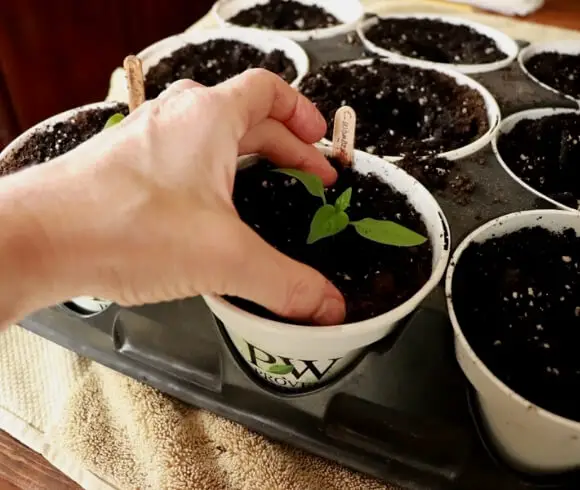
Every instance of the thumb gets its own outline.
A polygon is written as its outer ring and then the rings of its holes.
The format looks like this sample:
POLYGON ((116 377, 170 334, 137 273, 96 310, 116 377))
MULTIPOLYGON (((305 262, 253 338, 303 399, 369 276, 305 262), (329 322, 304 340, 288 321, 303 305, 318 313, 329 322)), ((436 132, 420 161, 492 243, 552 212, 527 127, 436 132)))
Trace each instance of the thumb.
POLYGON ((319 325, 332 325, 341 323, 345 316, 345 302, 342 295, 335 286, 316 270, 304 264, 298 262, 281 253, 268 244, 248 226, 240 222, 240 237, 238 244, 243 259, 241 267, 231 268, 225 283, 227 293, 255 302, 280 316, 296 320, 310 320, 319 325))

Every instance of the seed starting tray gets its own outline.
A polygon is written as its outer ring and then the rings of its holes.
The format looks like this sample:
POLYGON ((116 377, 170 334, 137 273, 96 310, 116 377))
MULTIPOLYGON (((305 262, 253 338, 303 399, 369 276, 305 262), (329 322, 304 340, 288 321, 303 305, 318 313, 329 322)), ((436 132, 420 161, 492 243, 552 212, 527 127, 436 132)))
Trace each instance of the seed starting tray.
MULTIPOLYGON (((257 432, 337 462, 406 489, 429 490, 517 490, 530 489, 577 490, 580 486, 580 472, 534 477, 520 474, 510 468, 497 457, 482 428, 474 395, 455 360, 451 325, 446 314, 443 291, 441 285, 394 334, 371 346, 351 368, 325 386, 304 394, 278 392, 251 371, 238 356, 218 321, 214 318, 200 298, 164 304, 125 309, 115 305, 93 316, 83 316, 65 306, 57 306, 37 312, 21 322, 26 329, 186 402, 237 422, 257 432)), ((461 206, 450 196, 437 196, 449 220, 454 247, 468 233, 481 224, 500 215, 519 210, 552 206, 538 200, 511 179, 496 160, 489 147, 459 162, 459 167, 478 184, 470 204, 461 206)), ((491 91, 500 105, 503 117, 515 112, 535 107, 576 107, 573 102, 535 85, 515 64, 505 70, 473 76, 491 91)), ((364 49, 350 36, 305 43, 313 68, 326 61, 354 59, 362 55, 364 49)))

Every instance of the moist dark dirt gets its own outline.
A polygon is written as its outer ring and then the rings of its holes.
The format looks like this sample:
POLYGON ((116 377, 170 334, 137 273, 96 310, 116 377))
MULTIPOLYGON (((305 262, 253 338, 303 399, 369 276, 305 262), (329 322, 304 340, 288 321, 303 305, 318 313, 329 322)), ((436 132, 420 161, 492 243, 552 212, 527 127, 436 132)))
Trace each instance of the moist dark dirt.
POLYGON ((523 120, 517 123, 509 133, 502 134, 498 140, 498 150, 502 158, 513 172, 529 185, 563 204, 577 209, 580 197, 580 114, 558 114, 534 120, 523 120))
POLYGON ((6 156, 0 163, 0 176, 9 174, 21 169, 48 161, 66 153, 103 130, 105 124, 111 115, 120 112, 127 116, 128 112, 127 104, 118 104, 106 109, 93 109, 81 112, 68 120, 57 123, 46 129, 40 130, 33 134, 22 147, 6 156))
POLYGON ((297 76, 297 71, 293 61, 286 56, 281 50, 274 50, 269 53, 260 50, 248 44, 237 41, 218 39, 199 44, 189 44, 175 51, 169 56, 160 60, 160 62, 149 70, 145 78, 146 96, 150 100, 156 97, 173 82, 182 79, 191 79, 206 86, 214 86, 251 68, 264 68, 280 76, 290 84, 297 76))
POLYGON ((366 37, 374 44, 384 49, 409 57, 433 62, 455 64, 482 64, 495 62, 508 57, 498 46, 494 40, 470 27, 463 25, 456 25, 438 20, 403 18, 401 19, 379 19, 366 33, 366 37))
POLYGON ((291 0, 271 0, 267 3, 262 5, 257 5, 248 9, 241 11, 233 17, 227 20, 231 23, 247 27, 263 28, 275 30, 309 30, 339 25, 340 21, 334 16, 325 10, 315 5, 306 5, 300 2, 291 0))
POLYGON ((538 226, 470 246, 464 253, 458 264, 452 286, 455 311, 467 339, 477 355, 496 376, 512 389, 533 403, 564 417, 580 421, 580 398, 576 395, 580 388, 580 358, 578 351, 580 340, 580 240, 572 229, 560 234, 552 233, 538 226))
POLYGON ((482 96, 471 88, 457 84, 453 78, 433 71, 392 64, 377 59, 367 66, 354 65, 341 67, 339 63, 330 63, 307 75, 301 83, 300 90, 315 103, 328 122, 327 138, 331 139, 335 111, 341 106, 349 105, 357 112, 356 137, 355 147, 376 155, 434 154, 452 150, 469 144, 487 132, 489 126, 485 102, 482 96))
POLYGON ((476 188, 476 184, 468 175, 467 176, 455 162, 444 158, 436 157, 419 158, 413 155, 409 155, 395 163, 415 178, 424 185, 427 189, 433 193, 449 197, 458 204, 462 205, 466 205, 471 202, 471 198, 476 188))
POLYGON ((580 55, 575 55, 563 54, 552 52, 546 52, 533 55, 525 64, 527 70, 540 81, 553 88, 567 95, 580 99, 580 55))
MULTIPOLYGON (((396 247, 384 245, 362 238, 351 225, 337 235, 322 239, 310 245, 306 242, 312 217, 322 202, 319 198, 312 196, 298 180, 271 171, 273 164, 263 160, 253 166, 237 173, 234 190, 234 203, 242 219, 268 242, 283 253, 318 270, 343 293, 347 306, 346 322, 364 320, 386 312, 399 305, 415 294, 429 278, 432 270, 432 248, 429 241, 419 247, 396 247)), ((372 176, 363 176, 349 169, 342 169, 334 163, 339 172, 337 183, 326 190, 327 200, 332 205, 341 193, 349 187, 353 189, 351 205, 347 211, 352 222, 366 217, 393 220, 427 237, 426 227, 421 217, 409 203, 406 197, 372 176)), ((261 316, 276 318, 270 313, 250 303, 229 298, 234 302, 261 316)))

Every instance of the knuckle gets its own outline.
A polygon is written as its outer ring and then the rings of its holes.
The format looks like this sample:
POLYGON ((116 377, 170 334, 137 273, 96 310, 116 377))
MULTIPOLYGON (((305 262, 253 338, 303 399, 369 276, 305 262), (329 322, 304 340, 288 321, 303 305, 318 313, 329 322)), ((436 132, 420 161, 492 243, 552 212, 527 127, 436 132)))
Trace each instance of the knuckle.
POLYGON ((179 94, 181 92, 196 87, 196 83, 189 79, 182 79, 174 82, 165 89, 159 94, 158 99, 163 99, 170 96, 179 94))
POLYGON ((252 87, 258 86, 262 90, 271 90, 270 88, 278 81, 279 77, 272 72, 264 68, 252 68, 247 70, 242 74, 240 79, 242 88, 247 86, 252 87))
POLYGON ((190 79, 182 79, 175 81, 171 86, 170 84, 170 89, 172 88, 177 91, 186 90, 199 87, 197 83, 190 79))
POLYGON ((253 68, 249 69, 244 73, 246 73, 248 78, 271 78, 274 74, 265 68, 257 67, 258 68, 253 68))
MULTIPOLYGON (((206 90, 193 90, 185 89, 180 91, 176 91, 165 97, 160 97, 154 100, 150 101, 150 106, 146 113, 147 124, 154 128, 159 125, 174 124, 182 127, 188 126, 197 121, 198 117, 202 115, 207 123, 206 127, 217 119, 218 115, 223 113, 223 103, 219 95, 210 92, 206 90)), ((179 82, 188 82, 186 79, 179 82)))

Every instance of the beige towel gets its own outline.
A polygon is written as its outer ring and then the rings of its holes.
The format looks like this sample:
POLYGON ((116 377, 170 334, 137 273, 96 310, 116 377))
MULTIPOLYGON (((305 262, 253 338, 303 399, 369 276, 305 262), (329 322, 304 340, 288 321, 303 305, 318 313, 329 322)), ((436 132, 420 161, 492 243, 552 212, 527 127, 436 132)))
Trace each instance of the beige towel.
MULTIPOLYGON (((326 489, 391 489, 376 481, 354 473, 339 466, 268 440, 240 426, 203 411, 188 407, 141 384, 67 351, 17 327, 13 327, 0 334, 0 427, 42 455, 87 490, 118 489, 224 489, 313 490, 326 489)), ((458 13, 498 27, 515 37, 532 41, 536 39, 580 38, 580 33, 542 27, 502 18, 475 14, 459 7, 458 13)), ((454 9, 436 2, 376 1, 365 2, 368 9, 375 11, 398 10, 445 11, 454 9)), ((109 98, 123 98, 125 93, 122 72, 114 72, 109 98)), ((197 26, 210 27, 212 18, 207 17, 197 26)))

